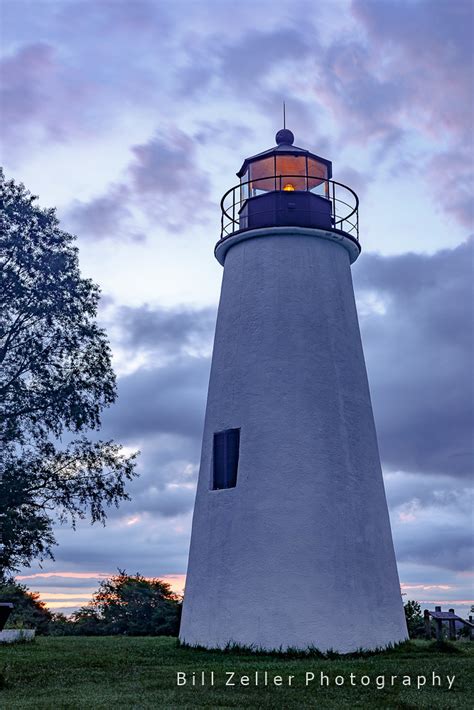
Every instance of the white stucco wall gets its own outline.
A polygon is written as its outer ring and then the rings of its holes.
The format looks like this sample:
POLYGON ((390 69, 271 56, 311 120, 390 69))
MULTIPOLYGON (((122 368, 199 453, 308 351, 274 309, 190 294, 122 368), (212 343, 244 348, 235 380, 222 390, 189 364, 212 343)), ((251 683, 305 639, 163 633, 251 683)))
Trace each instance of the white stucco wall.
POLYGON ((233 245, 226 254, 210 381, 181 632, 183 642, 219 648, 230 642, 270 649, 311 646, 345 652, 360 648, 374 648, 405 639, 406 630, 351 278, 349 253, 341 244, 307 233, 261 230, 260 236, 233 245), (237 487, 221 491, 210 491, 213 432, 234 427, 242 428, 237 487))

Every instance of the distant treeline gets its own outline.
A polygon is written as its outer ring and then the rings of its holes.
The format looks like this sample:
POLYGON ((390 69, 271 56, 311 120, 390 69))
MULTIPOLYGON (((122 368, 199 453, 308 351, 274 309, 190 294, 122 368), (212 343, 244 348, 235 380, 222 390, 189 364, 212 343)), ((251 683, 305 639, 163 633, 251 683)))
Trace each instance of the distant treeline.
POLYGON ((68 617, 63 614, 51 612, 40 599, 38 593, 30 592, 25 585, 19 584, 12 579, 0 584, 0 601, 13 603, 15 608, 5 628, 35 628, 38 634, 47 635, 93 635, 178 636, 181 611, 181 598, 172 591, 169 584, 159 579, 148 579, 140 575, 127 575, 125 571, 120 570, 118 574, 101 582, 98 591, 94 594, 90 603, 68 617))
MULTIPOLYGON (((101 582, 98 589, 93 595, 90 603, 68 616, 50 611, 40 598, 38 593, 29 591, 27 587, 10 579, 0 583, 0 602, 13 602, 14 610, 5 628, 35 628, 38 635, 85 635, 89 636, 110 635, 150 636, 178 636, 182 604, 182 598, 173 592, 169 584, 157 578, 146 578, 139 574, 129 575, 120 569, 117 574, 101 582)), ((408 600, 404 606, 408 630, 410 638, 424 638, 425 633, 424 621, 420 604, 413 600, 408 600)), ((468 635, 469 631, 463 628, 460 632, 461 636, 468 635)))

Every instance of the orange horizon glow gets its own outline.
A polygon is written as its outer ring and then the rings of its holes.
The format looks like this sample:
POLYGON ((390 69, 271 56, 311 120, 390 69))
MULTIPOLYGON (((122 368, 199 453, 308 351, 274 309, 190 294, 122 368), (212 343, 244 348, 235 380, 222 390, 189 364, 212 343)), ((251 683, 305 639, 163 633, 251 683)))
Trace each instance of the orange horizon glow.
MULTIPOLYGON (((87 587, 91 591, 87 594, 82 587, 75 590, 61 592, 37 591, 42 602, 51 610, 62 609, 73 610, 87 604, 91 599, 96 587, 87 587)), ((52 572, 41 572, 30 574, 17 575, 16 580, 32 583, 36 579, 51 579, 51 586, 54 587, 54 578, 62 578, 82 580, 100 581, 113 576, 117 572, 100 572, 86 571, 82 572, 68 571, 56 571, 52 572)), ((457 587, 456 585, 443 584, 401 583, 402 592, 454 591, 457 587)), ((173 574, 157 575, 158 578, 170 584, 172 591, 180 595, 184 593, 186 574, 173 574)), ((418 599, 419 604, 452 606, 461 605, 474 605, 474 600, 446 599, 418 599)), ((144 579, 153 579, 149 576, 144 579)))
POLYGON ((413 590, 418 589, 422 590, 427 591, 435 589, 440 590, 450 590, 458 588, 454 585, 432 584, 415 584, 401 583, 401 588, 404 590, 413 590))
POLYGON ((90 600, 92 594, 80 594, 76 593, 72 594, 62 593, 57 593, 45 592, 44 594, 40 594, 42 601, 46 603, 53 602, 56 600, 70 601, 72 597, 75 600, 90 600))
POLYGON ((113 573, 96 572, 47 572, 45 573, 35 573, 27 575, 17 575, 16 578, 18 580, 22 580, 40 578, 58 577, 82 579, 94 578, 109 577, 113 575, 113 573))
POLYGON ((420 604, 432 604, 443 605, 452 604, 453 606, 458 605, 472 605, 474 602, 474 600, 448 600, 444 599, 440 600, 435 600, 431 599, 429 600, 418 600, 420 604))
MULTIPOLYGON (((32 590, 38 594, 41 601, 51 610, 60 609, 68 609, 73 610, 89 603, 96 588, 90 587, 90 593, 84 593, 83 589, 67 592, 51 592, 44 590, 32 590)), ((28 575, 17 575, 16 579, 19 581, 27 581, 30 583, 35 579, 50 579, 54 588, 54 578, 63 578, 83 580, 87 579, 100 581, 111 577, 117 573, 99 572, 41 572, 28 575)), ((161 580, 168 583, 175 594, 183 595, 186 576, 185 574, 168 574, 156 576, 161 580)), ((153 578, 145 576, 145 580, 153 578)))

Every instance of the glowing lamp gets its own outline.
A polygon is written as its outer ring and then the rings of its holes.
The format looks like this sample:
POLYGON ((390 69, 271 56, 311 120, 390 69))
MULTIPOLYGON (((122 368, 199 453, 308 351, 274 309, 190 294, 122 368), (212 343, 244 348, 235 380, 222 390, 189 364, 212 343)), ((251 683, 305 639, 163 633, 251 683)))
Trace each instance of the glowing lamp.
POLYGON ((286 191, 295 191, 295 186, 290 183, 288 183, 284 185, 283 190, 286 191))

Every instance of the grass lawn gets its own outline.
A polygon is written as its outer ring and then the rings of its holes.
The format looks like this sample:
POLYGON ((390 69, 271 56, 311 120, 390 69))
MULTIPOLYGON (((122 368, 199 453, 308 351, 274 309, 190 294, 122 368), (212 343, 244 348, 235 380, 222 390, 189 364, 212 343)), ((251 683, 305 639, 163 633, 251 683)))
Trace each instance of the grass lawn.
POLYGON ((82 708, 190 708, 202 707, 225 708, 362 708, 366 709, 395 708, 472 708, 474 695, 469 687, 474 655, 474 644, 455 643, 454 650, 440 651, 426 641, 411 642, 391 651, 364 657, 327 659, 313 658, 293 658, 232 652, 212 652, 179 648, 174 638, 88 637, 40 637, 35 642, 0 646, 0 710, 82 708), (190 685, 193 671, 199 680, 202 671, 206 671, 206 680, 210 680, 210 670, 215 672, 215 685, 203 687, 190 685), (186 672, 188 681, 182 688, 176 685, 176 671, 186 672), (441 687, 432 687, 432 673, 441 676, 441 687), (329 677, 330 687, 320 685, 320 672, 329 677), (417 676, 426 677, 426 685, 417 690, 417 676), (305 686, 305 675, 314 672, 314 681, 305 686), (240 685, 239 678, 249 676, 250 686, 240 685), (272 684, 274 675, 282 677, 282 686, 272 684), (370 686, 361 685, 362 675, 370 678, 370 686), (381 675, 385 680, 385 688, 377 690, 376 679, 382 684, 381 675), (412 686, 402 685, 403 676, 409 676, 412 686), (343 685, 335 686, 336 675, 345 680, 343 685), (446 676, 455 676, 451 691, 446 676), (259 686, 254 686, 255 672, 259 670, 259 686), (263 686, 265 670, 271 685, 263 686), (235 682, 234 686, 224 685, 229 678, 235 682), (294 676, 289 686, 287 676, 294 676), (391 676, 397 676, 391 686, 391 676), (225 675, 234 671, 234 677, 225 675))

